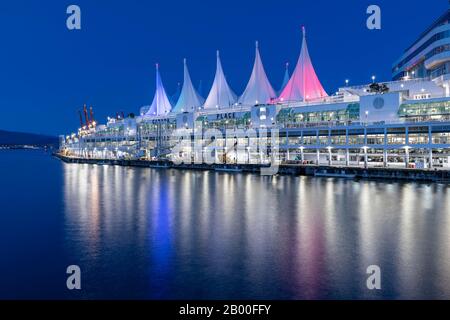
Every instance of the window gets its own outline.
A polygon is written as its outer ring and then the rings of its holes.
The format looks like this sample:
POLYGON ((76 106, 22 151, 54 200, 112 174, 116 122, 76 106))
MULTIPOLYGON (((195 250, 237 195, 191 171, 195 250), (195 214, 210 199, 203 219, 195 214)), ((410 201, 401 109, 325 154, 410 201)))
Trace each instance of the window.
POLYGON ((342 136, 331 136, 331 144, 336 145, 345 145, 346 143, 346 136, 344 135, 342 136))
POLYGON ((404 134, 392 134, 392 133, 387 135, 387 143, 392 145, 393 144, 405 144, 406 142, 406 135, 404 134))
POLYGON ((348 137, 350 146, 351 145, 363 145, 365 144, 364 135, 353 135, 348 137))
POLYGON ((368 134, 367 137, 367 144, 369 145, 371 145, 375 144, 380 145, 384 144, 384 134, 368 134))
POLYGON ((435 144, 450 144, 450 132, 443 132, 439 133, 432 133, 432 142, 435 144))
POLYGON ((428 142, 428 133, 409 133, 408 136, 408 143, 411 144, 427 144, 428 142))

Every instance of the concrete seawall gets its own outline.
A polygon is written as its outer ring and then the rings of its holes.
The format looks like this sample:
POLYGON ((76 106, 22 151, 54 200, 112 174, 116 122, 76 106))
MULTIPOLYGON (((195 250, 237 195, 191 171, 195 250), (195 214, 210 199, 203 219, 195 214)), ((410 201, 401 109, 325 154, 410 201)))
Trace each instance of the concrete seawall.
MULTIPOLYGON (((432 182, 450 184, 450 170, 437 170, 417 169, 395 168, 385 168, 371 167, 367 168, 357 167, 329 166, 319 165, 281 164, 278 169, 277 174, 286 175, 299 175, 323 177, 329 177, 353 179, 367 179, 432 182)), ((93 164, 102 165, 115 165, 154 168, 194 170, 210 170, 228 172, 234 172, 261 173, 261 169, 269 166, 256 164, 174 164, 173 162, 162 160, 137 160, 115 159, 99 159, 70 157, 55 153, 54 156, 67 163, 93 164)))

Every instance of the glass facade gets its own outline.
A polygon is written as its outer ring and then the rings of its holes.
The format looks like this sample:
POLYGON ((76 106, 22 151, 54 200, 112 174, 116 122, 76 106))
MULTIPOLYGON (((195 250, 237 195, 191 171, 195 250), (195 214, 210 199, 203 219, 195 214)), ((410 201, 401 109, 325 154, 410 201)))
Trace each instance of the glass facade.
POLYGON ((367 144, 370 145, 383 145, 384 143, 384 134, 367 134, 367 144))
POLYGON ((305 123, 315 123, 338 122, 346 123, 350 121, 357 121, 359 118, 359 110, 360 108, 359 103, 353 103, 348 105, 345 109, 335 110, 326 110, 311 112, 295 112, 294 108, 289 108, 281 110, 278 114, 276 119, 279 124, 291 127, 295 127, 296 124, 305 123))
POLYGON ((432 133, 432 143, 435 144, 450 144, 450 132, 441 132, 437 133, 432 133))
POLYGON ((226 117, 220 119, 208 120, 207 116, 201 116, 196 119, 196 122, 201 122, 204 129, 222 129, 245 128, 249 126, 251 121, 251 112, 245 112, 244 114, 239 116, 226 118, 226 117))
POLYGON ((434 102, 410 103, 401 105, 398 112, 399 117, 403 118, 407 118, 410 120, 424 121, 435 120, 450 120, 450 101, 436 101, 434 102))
MULTIPOLYGON (((393 67, 392 72, 395 73, 424 50, 428 47, 435 42, 443 39, 450 38, 450 30, 439 32, 434 35, 415 50, 401 61, 395 66, 393 67)), ((436 48, 437 50, 436 52, 432 52, 436 49, 431 50, 430 52, 426 53, 427 59, 432 56, 441 52, 443 52, 436 48)), ((398 79, 398 75, 395 79, 394 80, 398 79)))
POLYGON ((147 122, 143 122, 139 124, 139 126, 140 134, 145 136, 150 134, 155 133, 159 130, 158 129, 170 132, 175 129, 176 129, 176 122, 174 118, 173 120, 155 121, 147 122))

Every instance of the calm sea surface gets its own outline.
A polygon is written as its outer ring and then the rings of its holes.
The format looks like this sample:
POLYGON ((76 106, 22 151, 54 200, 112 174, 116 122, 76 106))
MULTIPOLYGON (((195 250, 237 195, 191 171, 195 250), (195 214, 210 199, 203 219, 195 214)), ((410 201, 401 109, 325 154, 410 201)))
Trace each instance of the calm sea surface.
POLYGON ((444 185, 430 184, 380 182, 286 176, 262 177, 258 175, 134 168, 63 163, 41 151, 0 151, 0 298, 63 298, 234 299, 404 299, 429 298, 450 299, 450 188, 444 185), (72 264, 80 265, 82 289, 77 291, 66 290, 66 267, 72 264), (366 267, 377 264, 381 269, 381 290, 371 291, 366 288, 366 267))

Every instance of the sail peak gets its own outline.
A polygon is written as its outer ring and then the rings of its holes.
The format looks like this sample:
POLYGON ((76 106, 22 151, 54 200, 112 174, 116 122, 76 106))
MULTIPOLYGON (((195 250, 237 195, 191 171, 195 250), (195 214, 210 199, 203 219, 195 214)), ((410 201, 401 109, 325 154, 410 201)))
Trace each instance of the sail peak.
POLYGON ((150 117, 165 115, 171 111, 172 107, 164 88, 159 71, 159 65, 157 62, 155 66, 156 72, 156 88, 155 93, 152 104, 148 110, 145 114, 145 116, 152 116, 150 117))
POLYGON ((252 72, 246 88, 240 98, 238 102, 244 105, 253 105, 261 103, 268 103, 275 99, 276 95, 274 90, 267 77, 261 58, 259 51, 258 41, 256 41, 255 45, 255 59, 252 72))
POLYGON ((216 72, 213 84, 206 100, 204 104, 204 109, 223 108, 228 108, 236 102, 236 96, 229 86, 224 75, 221 63, 219 54, 219 50, 217 50, 216 72))
POLYGON ((284 75, 280 88, 278 92, 278 95, 281 94, 281 93, 286 86, 289 81, 290 77, 289 72, 289 62, 286 62, 285 65, 285 70, 284 75))
POLYGON ((177 102, 172 112, 189 112, 194 111, 199 108, 202 104, 204 100, 197 92, 194 87, 191 79, 187 65, 187 60, 185 59, 183 60, 184 68, 184 77, 182 89, 177 102))
POLYGON ((302 46, 300 55, 294 71, 291 77, 279 96, 279 100, 284 101, 306 101, 328 96, 328 95, 322 86, 318 78, 311 61, 307 47, 306 36, 306 31, 304 26, 302 26, 302 30, 303 34, 302 39, 302 46))

